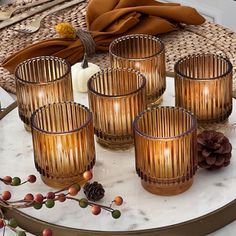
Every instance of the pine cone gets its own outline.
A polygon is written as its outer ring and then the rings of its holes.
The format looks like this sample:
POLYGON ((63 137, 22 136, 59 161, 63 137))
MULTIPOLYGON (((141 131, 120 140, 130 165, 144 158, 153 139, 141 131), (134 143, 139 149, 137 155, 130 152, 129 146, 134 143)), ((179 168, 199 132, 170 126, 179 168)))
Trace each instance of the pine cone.
POLYGON ((218 169, 229 165, 231 156, 232 146, 230 143, 228 138, 224 136, 224 134, 220 132, 217 132, 213 130, 205 130, 197 136, 197 140, 198 146, 197 144, 198 152, 198 163, 200 167, 212 170, 213 169, 218 169))
POLYGON ((96 182, 94 182, 90 184, 91 183, 86 183, 84 186, 84 193, 88 199, 89 200, 93 201, 97 201, 103 198, 104 196, 105 191, 102 185, 99 183, 95 181, 96 182))

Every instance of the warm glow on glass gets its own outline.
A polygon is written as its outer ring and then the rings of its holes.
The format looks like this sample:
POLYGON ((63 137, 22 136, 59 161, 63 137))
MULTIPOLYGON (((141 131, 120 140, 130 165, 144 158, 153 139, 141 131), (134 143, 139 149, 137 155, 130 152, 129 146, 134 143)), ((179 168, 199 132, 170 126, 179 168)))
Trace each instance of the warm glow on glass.
POLYGON ((109 49, 111 61, 111 66, 115 68, 133 68, 141 72, 146 78, 147 82, 146 86, 146 90, 147 100, 148 104, 156 102, 160 99, 164 92, 166 87, 165 68, 165 55, 164 44, 156 37, 149 35, 135 34, 121 37, 113 41, 110 45, 109 49))
POLYGON ((84 180, 82 175, 87 170, 91 169, 95 162, 95 156, 94 137, 92 113, 85 106, 72 102, 67 102, 63 103, 58 103, 50 104, 40 108, 33 113, 32 118, 32 133, 35 164, 37 169, 41 175, 43 181, 50 186, 58 188, 65 187, 75 182, 83 182, 84 180))
POLYGON ((170 150, 166 148, 165 150, 164 148, 164 156, 167 158, 169 158, 170 154, 170 150))
POLYGON ((182 108, 168 107, 154 107, 148 109, 140 114, 134 121, 135 143, 136 170, 142 181, 142 184, 145 189, 153 193, 161 195, 174 195, 185 191, 192 185, 193 177, 197 168, 197 158, 196 139, 197 125, 195 116, 182 108))
POLYGON ((49 56, 43 56, 29 59, 25 61, 18 65, 15 72, 16 82, 16 90, 19 113, 20 118, 24 122, 27 127, 30 126, 30 119, 31 115, 36 109, 49 103, 64 101, 73 101, 73 95, 71 75, 71 68, 67 61, 63 59, 55 57, 49 56))
POLYGON ((94 75, 88 82, 88 92, 90 108, 94 115, 95 134, 97 135, 97 141, 102 145, 106 147, 121 149, 127 148, 133 145, 133 130, 132 125, 135 118, 140 112, 146 108, 145 85, 145 78, 138 72, 131 69, 106 69, 94 75))
POLYGON ((176 102, 176 106, 182 107, 193 112, 196 115, 199 122, 221 122, 228 118, 232 111, 232 65, 229 60, 221 56, 212 54, 198 54, 194 55, 191 55, 181 59, 175 64, 175 84, 176 102))

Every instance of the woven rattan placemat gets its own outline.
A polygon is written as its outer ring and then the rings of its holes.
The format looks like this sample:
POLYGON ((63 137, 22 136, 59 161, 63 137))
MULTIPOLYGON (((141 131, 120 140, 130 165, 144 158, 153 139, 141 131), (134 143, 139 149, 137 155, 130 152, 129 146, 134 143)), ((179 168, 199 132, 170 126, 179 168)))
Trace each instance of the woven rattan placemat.
MULTIPOLYGON (((236 33, 235 33, 224 27, 214 23, 207 22, 199 26, 189 26, 183 29, 170 33, 159 36, 164 42, 166 49, 166 55, 167 71, 172 74, 175 63, 179 58, 189 54, 201 52, 221 53, 227 56, 232 62, 234 69, 233 90, 236 90, 236 33)), ((85 16, 87 1, 76 6, 71 7, 46 17, 42 23, 42 26, 39 31, 31 35, 19 33, 12 30, 15 26, 15 25, 0 30, 1 41, 0 46, 0 64, 7 57, 13 53, 35 42, 48 38, 57 37, 53 27, 58 23, 63 22, 70 22, 76 27, 86 28, 85 16)), ((14 76, 10 74, 5 68, 0 67, 0 86, 10 92, 15 93, 15 89, 14 76)), ((103 68, 109 66, 109 57, 108 53, 98 53, 90 58, 90 61, 95 63, 103 68)), ((40 15, 40 14, 32 17, 20 23, 21 24, 27 24, 40 15)), ((18 5, 23 4, 23 0, 16 0, 14 5, 18 5)), ((24 0, 25 4, 36 0, 24 0)))

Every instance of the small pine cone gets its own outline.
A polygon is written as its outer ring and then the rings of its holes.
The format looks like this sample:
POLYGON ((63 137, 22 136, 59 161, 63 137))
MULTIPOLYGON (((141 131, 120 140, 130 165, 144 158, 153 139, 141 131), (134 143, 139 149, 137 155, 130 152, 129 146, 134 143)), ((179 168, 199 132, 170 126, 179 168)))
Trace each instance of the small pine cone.
POLYGON ((205 130, 197 136, 198 161, 199 166, 203 168, 210 169, 208 170, 218 169, 222 167, 228 166, 230 163, 232 147, 227 137, 225 137, 223 133, 214 131, 215 130, 205 130))
POLYGON ((95 181, 96 182, 94 182, 90 184, 91 183, 86 183, 84 186, 84 193, 88 199, 89 200, 93 201, 97 201, 103 198, 104 196, 105 191, 102 185, 99 183, 95 181))

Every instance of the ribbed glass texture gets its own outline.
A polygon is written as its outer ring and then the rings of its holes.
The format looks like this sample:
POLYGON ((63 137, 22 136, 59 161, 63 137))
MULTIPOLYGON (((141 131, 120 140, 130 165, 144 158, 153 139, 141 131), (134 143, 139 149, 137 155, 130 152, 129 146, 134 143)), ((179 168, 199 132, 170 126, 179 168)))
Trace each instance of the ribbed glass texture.
POLYGON ((139 115, 134 121, 135 143, 136 171, 141 178, 143 187, 152 193, 163 195, 173 195, 183 192, 191 186, 195 172, 197 168, 196 130, 196 118, 189 112, 182 108, 170 107, 154 107, 148 109, 139 115))
POLYGON ((149 35, 135 34, 121 37, 113 41, 110 45, 109 51, 110 53, 111 66, 117 68, 133 68, 141 72, 145 76, 147 81, 146 90, 147 102, 148 104, 160 101, 160 99, 164 92, 166 88, 166 82, 165 59, 165 55, 164 44, 156 37, 149 35))
POLYGON ((199 122, 221 122, 228 118, 232 111, 232 65, 229 60, 221 56, 212 54, 198 54, 194 55, 190 55, 178 61, 175 66, 175 84, 176 102, 176 106, 184 108, 191 111, 196 115, 199 122))
POLYGON ((55 57, 49 56, 41 56, 43 57, 38 57, 27 60, 18 65, 15 72, 17 101, 18 101, 19 116, 24 123, 29 126, 31 114, 38 108, 49 103, 65 101, 73 101, 73 95, 71 73, 71 68, 69 64, 63 59, 55 57))
POLYGON ((94 137, 92 113, 85 106, 72 102, 65 102, 63 103, 58 103, 50 104, 40 108, 34 112, 31 119, 32 123, 31 127, 32 131, 35 165, 45 183, 53 187, 58 187, 58 188, 67 186, 72 183, 84 181, 82 175, 86 170, 90 170, 93 166, 95 162, 95 154, 94 137))
POLYGON ((132 123, 137 115, 146 108, 145 86, 146 80, 140 73, 131 69, 106 69, 96 74, 89 80, 88 85, 89 104, 94 116, 95 133, 98 137, 97 141, 104 146, 111 148, 115 148, 122 149, 127 148, 133 145, 133 134, 132 123))

